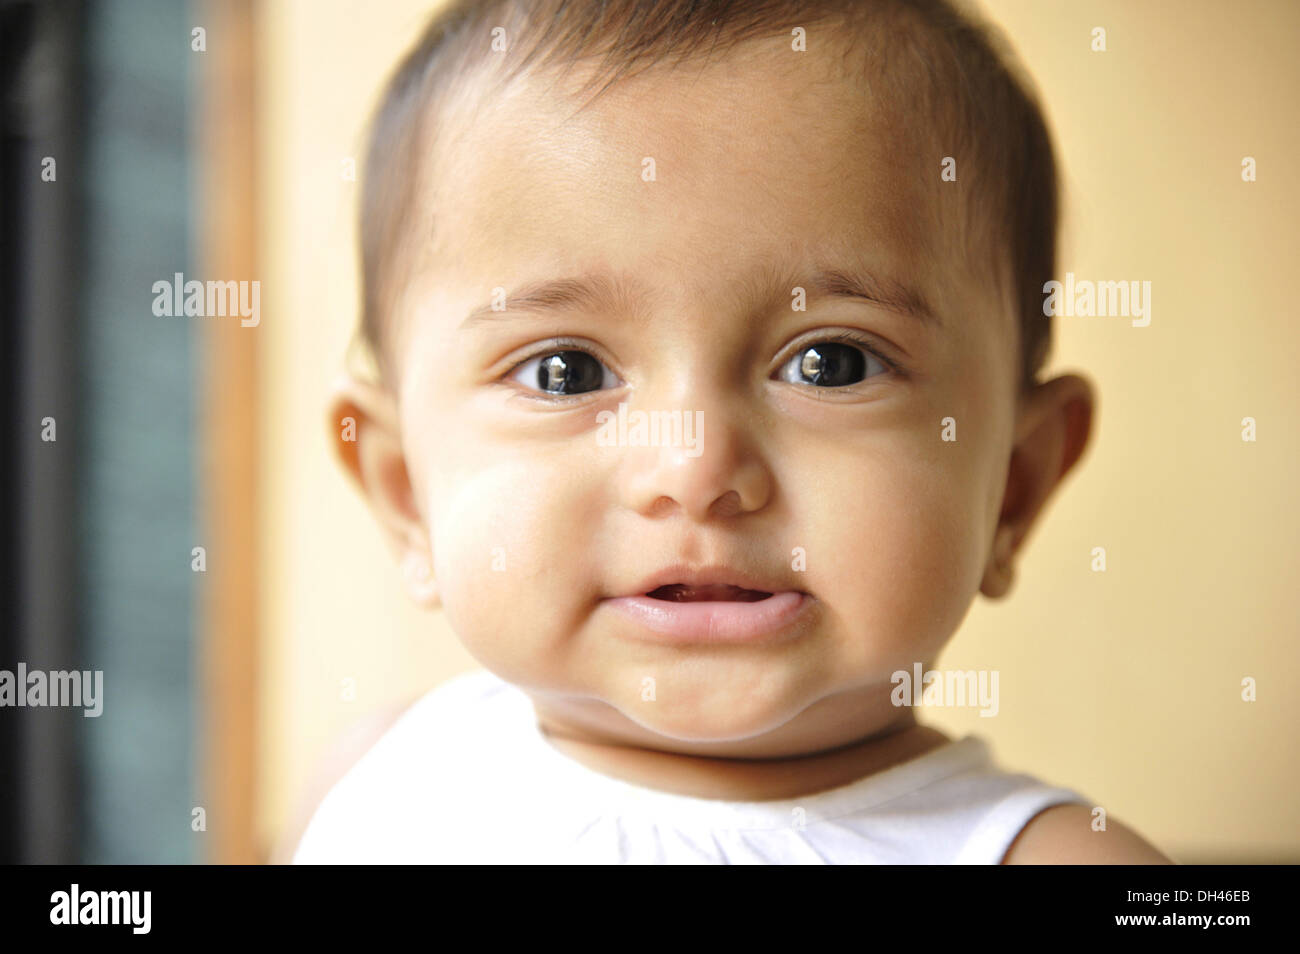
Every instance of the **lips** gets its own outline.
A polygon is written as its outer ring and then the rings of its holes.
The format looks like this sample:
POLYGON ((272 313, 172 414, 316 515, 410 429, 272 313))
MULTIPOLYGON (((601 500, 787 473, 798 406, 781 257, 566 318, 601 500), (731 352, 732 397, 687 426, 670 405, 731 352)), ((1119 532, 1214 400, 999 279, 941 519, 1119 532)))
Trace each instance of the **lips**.
POLYGON ((730 602, 757 602, 771 597, 773 593, 755 590, 728 584, 713 584, 701 586, 695 586, 683 584, 672 584, 659 587, 644 595, 654 599, 672 602, 696 602, 707 601, 730 602))
POLYGON ((626 596, 642 595, 670 602, 725 601, 754 602, 779 592, 795 590, 792 586, 776 577, 724 565, 698 567, 678 564, 656 571, 622 593, 626 596))
POLYGON ((666 568, 643 580, 630 594, 605 600, 607 607, 633 626, 620 625, 620 630, 634 637, 668 644, 732 644, 780 640, 801 631, 800 623, 809 616, 814 598, 776 579, 722 567, 693 568, 678 566, 666 568))

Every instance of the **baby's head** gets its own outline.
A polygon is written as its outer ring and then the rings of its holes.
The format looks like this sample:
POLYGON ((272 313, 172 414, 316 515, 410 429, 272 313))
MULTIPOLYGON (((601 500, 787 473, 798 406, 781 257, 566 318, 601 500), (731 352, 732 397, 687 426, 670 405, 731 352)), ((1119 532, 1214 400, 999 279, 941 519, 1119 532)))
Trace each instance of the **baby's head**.
POLYGON ((376 114, 362 200, 363 339, 376 358, 376 380, 349 379, 334 402, 334 421, 354 417, 357 437, 338 444, 384 527, 416 599, 443 606, 452 629, 481 664, 530 693, 543 720, 608 740, 699 754, 778 757, 839 746, 906 717, 890 705, 891 673, 932 661, 960 624, 976 594, 1004 595, 1016 552, 1053 489, 1082 453, 1090 429, 1092 390, 1077 376, 1037 381, 1050 338, 1041 289, 1054 273, 1057 202, 1053 149, 1038 108, 981 30, 940 0, 761 2, 750 0, 496 0, 451 3, 399 68, 376 114))

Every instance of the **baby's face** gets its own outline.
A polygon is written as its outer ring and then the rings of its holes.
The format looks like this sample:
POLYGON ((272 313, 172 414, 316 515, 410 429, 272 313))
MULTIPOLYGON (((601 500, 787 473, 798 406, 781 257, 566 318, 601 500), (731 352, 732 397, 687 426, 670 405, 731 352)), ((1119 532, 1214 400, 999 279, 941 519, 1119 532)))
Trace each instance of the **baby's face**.
MULTIPOLYGON (((959 266, 955 184, 940 181, 943 150, 900 126, 859 84, 834 72, 840 58, 794 53, 780 41, 754 43, 706 69, 661 70, 617 84, 583 112, 532 80, 515 85, 507 97, 450 108, 434 186, 419 201, 433 232, 395 313, 402 448, 448 622, 480 663, 531 693, 542 718, 651 747, 729 755, 775 755, 844 743, 899 717, 888 703, 892 672, 931 660, 955 631, 981 584, 1005 487, 1016 405, 1016 339, 1010 305, 959 266), (700 609, 645 595, 652 585, 698 579, 775 593, 771 600, 700 609), (701 431, 649 446, 632 431, 638 413, 675 412, 701 431), (505 289, 504 310, 491 310, 494 289, 505 289), (571 295, 589 282, 609 295, 571 295), (855 280, 871 297, 845 293, 855 280)), ((725 589, 675 592, 678 597, 755 597, 725 589)))

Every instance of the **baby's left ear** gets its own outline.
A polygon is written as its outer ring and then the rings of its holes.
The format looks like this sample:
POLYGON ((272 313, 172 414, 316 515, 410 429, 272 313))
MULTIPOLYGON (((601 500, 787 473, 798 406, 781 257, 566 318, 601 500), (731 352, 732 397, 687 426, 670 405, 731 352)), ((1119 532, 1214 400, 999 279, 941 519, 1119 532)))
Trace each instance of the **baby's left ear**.
POLYGON ((1035 386, 1020 402, 1015 437, 999 521, 981 587, 986 597, 999 598, 1008 592, 1014 577, 1014 557, 1053 491, 1080 459, 1089 441, 1096 402, 1094 388, 1085 378, 1070 373, 1035 386))

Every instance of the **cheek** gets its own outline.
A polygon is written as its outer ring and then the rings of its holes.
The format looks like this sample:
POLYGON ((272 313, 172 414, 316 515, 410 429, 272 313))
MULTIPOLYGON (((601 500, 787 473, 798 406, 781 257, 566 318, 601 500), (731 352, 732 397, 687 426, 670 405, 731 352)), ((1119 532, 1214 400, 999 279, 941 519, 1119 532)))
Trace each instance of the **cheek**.
POLYGON ((826 468, 802 508, 808 518, 800 521, 808 530, 808 587, 825 601, 844 637, 844 651, 856 657, 845 669, 890 665, 903 658, 909 663, 938 648, 953 634, 973 599, 983 570, 985 490, 981 462, 966 448, 938 444, 938 428, 933 436, 897 436, 896 440, 876 442, 826 468))
POLYGON ((588 565, 594 548, 584 534, 593 523, 583 512, 591 494, 573 469, 520 458, 517 454, 471 469, 433 471, 426 499, 432 524, 434 565, 446 617, 471 654, 507 679, 514 665, 535 678, 539 661, 558 657, 563 639, 577 621, 571 618, 584 594, 576 592, 576 581, 593 578, 588 565))

